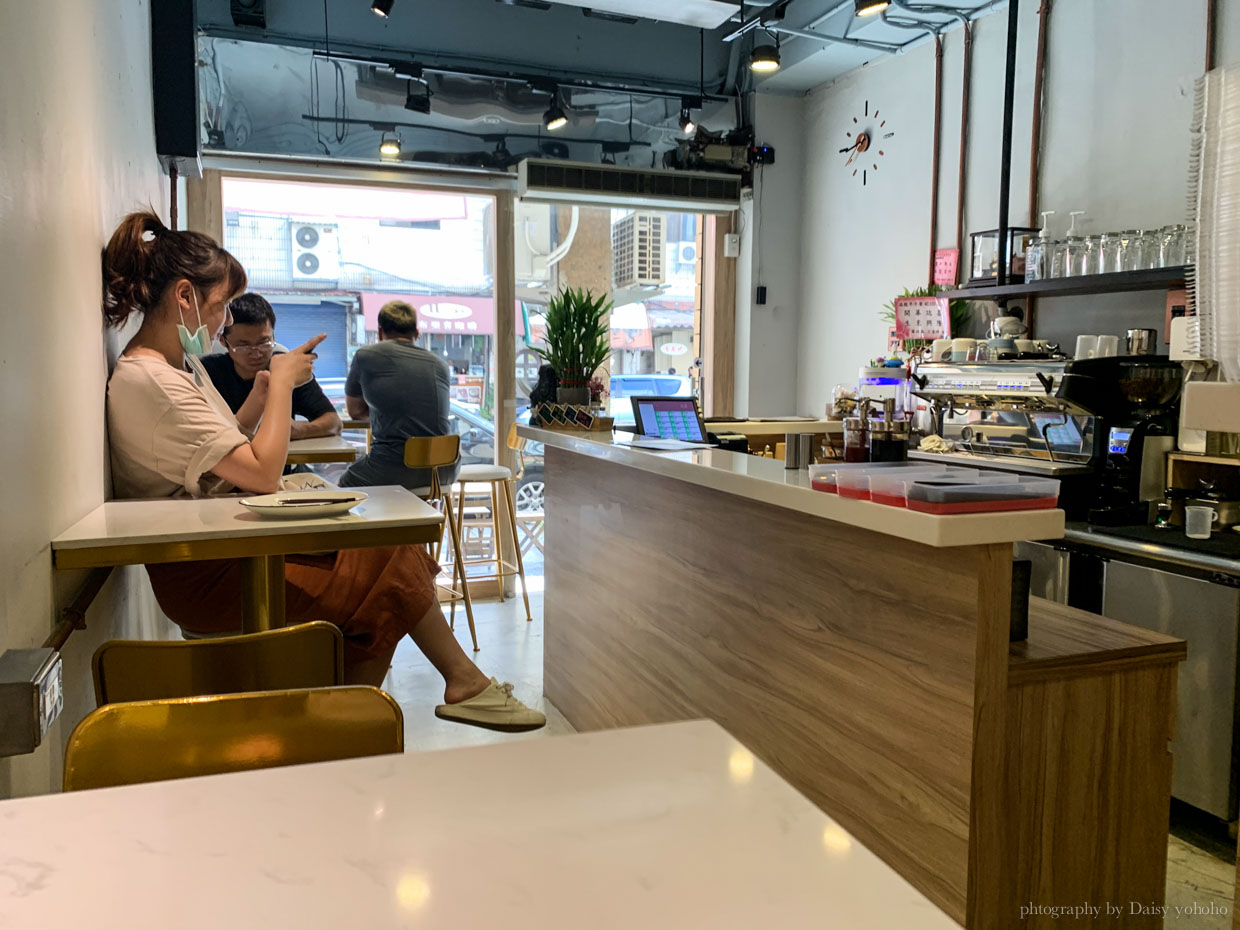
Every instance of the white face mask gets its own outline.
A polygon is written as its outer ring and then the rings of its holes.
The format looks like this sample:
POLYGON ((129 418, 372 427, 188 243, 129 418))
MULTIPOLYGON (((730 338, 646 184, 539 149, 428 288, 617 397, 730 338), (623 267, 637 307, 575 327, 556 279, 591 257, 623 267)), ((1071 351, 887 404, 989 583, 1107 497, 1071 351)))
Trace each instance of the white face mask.
POLYGON ((198 328, 192 335, 184 324, 184 317, 178 305, 178 310, 181 317, 181 322, 177 327, 178 336, 184 352, 190 356, 200 356, 208 353, 213 340, 206 324, 202 321, 196 294, 196 291, 192 290, 196 318, 199 324, 198 328))

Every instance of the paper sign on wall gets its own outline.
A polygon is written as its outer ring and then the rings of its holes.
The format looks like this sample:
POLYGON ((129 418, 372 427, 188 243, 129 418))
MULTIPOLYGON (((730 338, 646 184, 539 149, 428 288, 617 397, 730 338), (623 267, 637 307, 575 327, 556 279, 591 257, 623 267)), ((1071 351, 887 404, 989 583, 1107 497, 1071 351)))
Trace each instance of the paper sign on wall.
POLYGON ((958 249, 939 249, 934 252, 934 284, 950 286, 956 284, 959 253, 958 249))
POLYGON ((894 301, 896 335, 903 340, 931 340, 947 337, 950 331, 948 299, 940 297, 926 297, 922 298, 899 298, 894 301))
POLYGON ((903 344, 901 339, 896 332, 896 328, 893 326, 888 328, 887 349, 887 356, 893 356, 898 355, 903 349, 903 344))

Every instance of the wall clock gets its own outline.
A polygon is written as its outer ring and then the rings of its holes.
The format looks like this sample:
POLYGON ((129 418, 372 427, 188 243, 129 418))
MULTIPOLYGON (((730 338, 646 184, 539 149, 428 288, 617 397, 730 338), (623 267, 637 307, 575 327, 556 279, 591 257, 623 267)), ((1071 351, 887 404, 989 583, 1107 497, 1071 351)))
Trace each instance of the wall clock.
POLYGON ((846 155, 845 168, 851 171, 851 176, 859 177, 863 186, 868 186, 868 174, 878 172, 888 141, 896 135, 888 126, 887 120, 881 117, 879 107, 871 108, 866 99, 861 115, 852 117, 852 124, 846 135, 849 144, 839 150, 840 155, 846 155))

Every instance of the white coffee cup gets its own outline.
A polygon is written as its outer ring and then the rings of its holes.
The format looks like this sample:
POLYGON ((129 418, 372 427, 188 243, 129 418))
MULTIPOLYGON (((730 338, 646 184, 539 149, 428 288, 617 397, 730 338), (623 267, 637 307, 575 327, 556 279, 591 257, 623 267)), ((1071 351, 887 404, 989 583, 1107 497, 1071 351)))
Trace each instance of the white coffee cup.
POLYGON ((961 362, 968 361, 970 353, 975 350, 977 343, 977 339, 967 338, 957 338, 952 340, 951 345, 951 360, 954 362, 961 362))
POLYGON ((933 340, 931 352, 931 360, 937 362, 949 361, 952 356, 952 346, 953 340, 946 338, 933 340))
POLYGON ((1212 507, 1199 505, 1185 506, 1185 533, 1188 538, 1201 539, 1210 539, 1213 525, 1218 519, 1218 513, 1212 507))
POLYGON ((1078 360, 1097 357, 1099 337, 1095 335, 1078 335, 1075 348, 1074 358, 1078 360))
POLYGON ((1097 337, 1097 352, 1096 357, 1114 357, 1119 355, 1119 337, 1115 335, 1101 335, 1097 337))

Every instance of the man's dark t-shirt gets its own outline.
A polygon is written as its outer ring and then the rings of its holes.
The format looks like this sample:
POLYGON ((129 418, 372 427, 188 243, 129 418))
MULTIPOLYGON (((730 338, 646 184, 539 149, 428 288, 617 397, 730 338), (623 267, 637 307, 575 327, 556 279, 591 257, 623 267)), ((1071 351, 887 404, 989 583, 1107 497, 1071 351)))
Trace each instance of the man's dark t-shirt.
MULTIPOLYGON (((227 352, 199 357, 215 387, 234 413, 241 408, 253 388, 254 381, 241 378, 227 352)), ((292 393, 292 416, 302 416, 307 420, 313 420, 335 409, 315 380, 310 381, 294 389, 292 393)))

